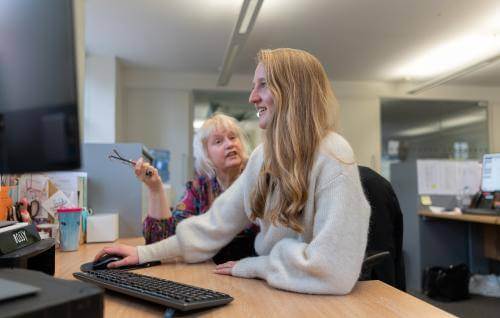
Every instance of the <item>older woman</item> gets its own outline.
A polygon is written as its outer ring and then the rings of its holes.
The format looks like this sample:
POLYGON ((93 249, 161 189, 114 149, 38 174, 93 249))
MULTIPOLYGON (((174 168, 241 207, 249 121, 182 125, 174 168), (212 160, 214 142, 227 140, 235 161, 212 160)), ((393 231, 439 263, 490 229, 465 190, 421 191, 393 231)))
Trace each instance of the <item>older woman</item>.
MULTIPOLYGON (((233 118, 222 114, 217 114, 205 121, 205 122, 195 136, 193 142, 196 177, 186 183, 186 189, 182 198, 171 212, 169 199, 163 190, 161 178, 155 168, 141 159, 137 160, 135 171, 136 176, 149 188, 149 207, 148 214, 143 223, 143 234, 147 245, 156 242, 175 234, 177 224, 187 218, 205 213, 210 207, 215 198, 231 185, 244 169, 248 158, 244 134, 233 118)), ((214 261, 218 263, 230 258, 240 258, 253 255, 253 241, 258 228, 257 226, 250 224, 236 239, 214 257, 214 261)))

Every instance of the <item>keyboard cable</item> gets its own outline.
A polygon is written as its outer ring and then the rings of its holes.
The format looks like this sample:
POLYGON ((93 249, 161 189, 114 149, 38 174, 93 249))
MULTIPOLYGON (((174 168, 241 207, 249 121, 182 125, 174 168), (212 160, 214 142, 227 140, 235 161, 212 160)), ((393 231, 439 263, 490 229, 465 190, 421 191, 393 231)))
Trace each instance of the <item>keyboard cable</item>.
POLYGON ((175 309, 171 308, 167 308, 165 311, 164 316, 164 318, 173 318, 175 314, 175 309))

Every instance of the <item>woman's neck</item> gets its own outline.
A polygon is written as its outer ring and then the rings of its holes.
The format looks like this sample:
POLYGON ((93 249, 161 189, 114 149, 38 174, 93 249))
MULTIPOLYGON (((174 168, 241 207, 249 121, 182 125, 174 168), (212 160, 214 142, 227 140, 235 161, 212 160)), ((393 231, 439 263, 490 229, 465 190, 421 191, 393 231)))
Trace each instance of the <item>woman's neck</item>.
POLYGON ((238 177, 241 172, 241 167, 233 167, 235 168, 231 168, 224 171, 217 171, 216 173, 216 177, 219 184, 222 190, 224 190, 228 188, 238 177))

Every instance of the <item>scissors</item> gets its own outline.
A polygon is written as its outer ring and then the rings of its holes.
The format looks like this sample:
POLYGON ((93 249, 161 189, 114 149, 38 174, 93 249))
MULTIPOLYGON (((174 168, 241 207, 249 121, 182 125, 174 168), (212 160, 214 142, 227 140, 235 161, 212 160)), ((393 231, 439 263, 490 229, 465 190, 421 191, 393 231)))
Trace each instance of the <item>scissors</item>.
MULTIPOLYGON (((107 156, 112 161, 118 162, 129 166, 133 168, 135 167, 136 163, 137 162, 129 159, 127 159, 120 155, 118 151, 115 149, 112 150, 113 153, 107 156)), ((149 170, 146 171, 146 176, 151 177, 153 174, 153 172, 149 170)))
POLYGON ((30 204, 26 199, 23 199, 21 201, 16 203, 15 208, 16 217, 18 221, 22 221, 21 209, 21 205, 26 204, 27 206, 26 210, 27 210, 32 221, 38 214, 40 209, 40 205, 39 201, 35 200, 32 200, 30 204), (24 201, 25 200, 25 202, 21 202, 24 201))

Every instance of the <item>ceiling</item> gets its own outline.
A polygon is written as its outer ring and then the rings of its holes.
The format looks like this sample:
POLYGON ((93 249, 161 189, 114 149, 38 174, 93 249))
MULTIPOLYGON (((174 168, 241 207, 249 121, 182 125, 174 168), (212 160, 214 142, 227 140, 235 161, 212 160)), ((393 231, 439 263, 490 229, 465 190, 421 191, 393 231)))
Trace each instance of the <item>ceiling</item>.
MULTIPOLYGON (((416 0, 412 1, 390 0, 264 0, 261 10, 244 49, 236 60, 233 71, 240 74, 252 74, 255 66, 255 54, 261 48, 293 47, 308 50, 322 61, 331 79, 337 81, 402 81, 394 76, 395 70, 435 46, 463 34, 495 16, 500 20, 500 0, 416 0)), ((227 45, 238 16, 242 0, 86 0, 86 49, 89 54, 117 56, 129 67, 144 67, 174 72, 218 74, 227 45)), ((452 83, 467 85, 500 86, 500 61, 493 65, 457 80, 452 83)), ((500 23, 491 31, 500 34, 500 23)))

